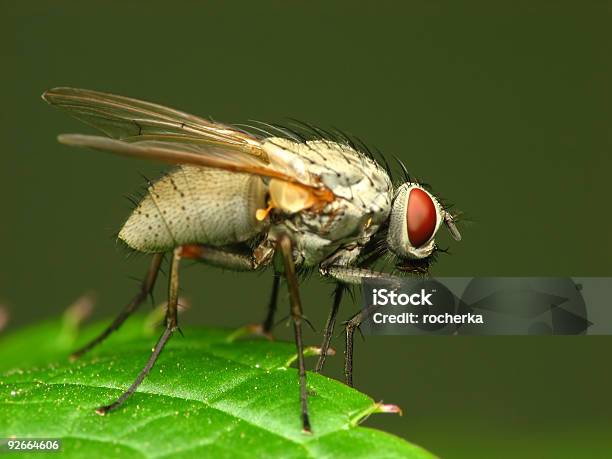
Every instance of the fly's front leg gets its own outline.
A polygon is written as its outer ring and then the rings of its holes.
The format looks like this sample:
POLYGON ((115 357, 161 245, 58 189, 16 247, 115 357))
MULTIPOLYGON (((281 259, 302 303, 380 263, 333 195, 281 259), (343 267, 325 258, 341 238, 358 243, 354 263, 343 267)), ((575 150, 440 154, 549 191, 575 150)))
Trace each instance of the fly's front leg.
POLYGON ((166 315, 166 325, 165 329, 154 348, 153 352, 133 383, 116 401, 109 405, 103 406, 96 409, 96 413, 103 415, 121 406, 136 390, 153 367, 166 344, 178 326, 177 318, 178 314, 179 265, 181 257, 182 248, 180 247, 174 250, 172 258, 169 279, 168 301, 166 315))
POLYGON ((345 344, 345 362, 344 366, 345 382, 348 386, 353 387, 353 353, 354 347, 353 343, 355 330, 358 329, 361 323, 372 315, 377 309, 381 307, 380 305, 371 305, 356 314, 345 323, 345 335, 346 339, 345 344))
POLYGON ((85 345, 71 354, 71 360, 75 360, 105 340, 110 334, 118 329, 132 313, 136 311, 138 307, 152 291, 155 284, 163 257, 163 253, 158 253, 153 255, 149 268, 145 277, 141 284, 140 291, 124 308, 108 327, 97 336, 85 345))
POLYGON ((291 308, 291 317, 293 322, 298 361, 302 426, 304 432, 310 433, 311 429, 308 410, 308 398, 307 387, 302 330, 303 312, 299 292, 299 287, 293 257, 293 243, 290 237, 286 234, 282 234, 278 237, 277 244, 277 249, 279 254, 282 258, 282 268, 287 284, 289 293, 291 308))
POLYGON ((386 273, 379 272, 364 268, 348 266, 331 265, 329 266, 321 267, 319 271, 323 276, 332 278, 342 283, 356 285, 362 285, 363 281, 367 279, 378 279, 392 282, 399 281, 399 278, 386 273))
MULTIPOLYGON (((397 277, 384 273, 378 272, 364 268, 331 265, 320 269, 322 275, 334 278, 338 281, 349 284, 361 285, 365 279, 378 279, 390 281, 400 281, 397 277)), ((345 334, 346 338, 345 345, 345 361, 344 368, 346 385, 353 386, 353 353, 354 347, 353 343, 354 333, 361 323, 372 315, 381 305, 370 305, 353 316, 350 320, 345 323, 345 334)))

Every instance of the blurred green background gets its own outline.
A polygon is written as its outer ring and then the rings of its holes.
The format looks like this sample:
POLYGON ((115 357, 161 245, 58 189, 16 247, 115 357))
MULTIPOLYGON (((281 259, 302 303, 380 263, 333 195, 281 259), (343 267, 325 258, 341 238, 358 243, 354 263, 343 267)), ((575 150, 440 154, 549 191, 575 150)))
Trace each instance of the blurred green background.
MULTIPOLYGON (((97 318, 114 314, 133 293, 148 261, 143 257, 127 257, 113 239, 132 206, 123 196, 141 189, 143 175, 156 177, 159 166, 60 146, 55 140, 57 133, 92 131, 39 100, 44 89, 64 85, 103 90, 157 102, 231 123, 255 119, 280 122, 291 116, 327 127, 335 125, 404 160, 413 174, 432 184, 438 194, 455 203, 473 222, 462 226, 464 241, 454 244, 442 230, 441 242, 452 250, 441 257, 433 272, 442 276, 505 275, 609 276, 612 251, 610 197, 611 148, 612 14, 610 2, 242 2, 176 2, 133 2, 3 2, 0 18, 2 147, 0 153, 0 301, 10 309, 10 329, 57 315, 85 290, 98 294, 97 318)), ((610 457, 612 450, 610 337, 384 337, 380 336, 357 342, 355 378, 357 387, 377 398, 402 405, 404 417, 374 416, 366 424, 389 430, 448 458, 610 457)), ((259 320, 264 312, 271 275, 232 274, 196 265, 183 271, 183 293, 194 305, 183 317, 184 323, 234 327, 259 320)), ((303 287, 306 313, 320 331, 329 308, 331 285, 313 277, 303 287)), ((341 352, 330 361, 329 374, 340 376, 341 352)), ((346 300, 340 315, 351 316, 359 305, 346 300)), ((290 330, 280 324, 275 334, 290 339, 290 330)), ((317 344, 320 335, 309 332, 308 341, 317 344)), ((164 298, 163 286, 159 284, 156 297, 164 298)))

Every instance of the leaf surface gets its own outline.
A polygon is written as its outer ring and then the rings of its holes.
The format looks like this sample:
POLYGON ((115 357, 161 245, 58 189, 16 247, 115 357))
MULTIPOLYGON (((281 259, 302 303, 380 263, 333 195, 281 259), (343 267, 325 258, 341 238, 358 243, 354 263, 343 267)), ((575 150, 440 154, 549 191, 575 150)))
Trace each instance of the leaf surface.
POLYGON ((230 458, 276 457, 291 458, 345 457, 432 458, 426 451, 395 436, 358 425, 368 416, 380 410, 379 404, 367 396, 339 382, 314 373, 308 373, 309 401, 314 435, 302 434, 299 412, 299 388, 296 370, 290 367, 295 358, 295 346, 290 343, 259 340, 233 340, 230 330, 189 328, 172 338, 156 365, 135 394, 120 409, 102 417, 95 414, 94 409, 115 399, 131 383, 145 361, 157 335, 143 318, 134 318, 95 351, 73 364, 66 357, 70 351, 100 330, 103 324, 96 324, 79 333, 70 320, 43 323, 0 340, 0 437, 61 438, 64 457, 165 458, 199 457, 230 458))

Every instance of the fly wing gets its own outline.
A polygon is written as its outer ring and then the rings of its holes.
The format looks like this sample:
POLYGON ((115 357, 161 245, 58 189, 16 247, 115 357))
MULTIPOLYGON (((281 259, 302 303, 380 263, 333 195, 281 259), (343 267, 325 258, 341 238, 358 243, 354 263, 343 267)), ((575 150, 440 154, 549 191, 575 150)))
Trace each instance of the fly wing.
POLYGON ((101 131, 109 137, 69 134, 59 136, 60 142, 74 146, 87 147, 119 154, 175 164, 191 164, 253 174, 265 177, 280 179, 320 190, 325 188, 317 178, 306 172, 303 162, 294 155, 287 155, 282 152, 266 152, 258 138, 232 127, 159 105, 121 96, 82 89, 59 87, 47 91, 42 96, 45 101, 67 111, 72 116, 101 131))
POLYGON ((185 164, 222 169, 235 172, 247 173, 272 178, 276 178, 295 183, 301 183, 297 178, 269 165, 257 158, 232 149, 208 147, 204 148, 189 144, 152 140, 147 140, 135 142, 130 142, 99 136, 75 134, 63 134, 58 137, 59 142, 71 146, 92 148, 98 150, 110 152, 120 155, 173 164, 185 164))
POLYGON ((230 127, 173 109, 152 103, 116 95, 83 89, 60 87, 46 91, 42 96, 45 101, 66 111, 72 116, 101 131, 109 137, 126 141, 137 141, 147 137, 167 137, 174 141, 183 140, 187 142, 207 142, 229 146, 251 152, 256 155, 261 155, 260 143, 257 138, 230 127))

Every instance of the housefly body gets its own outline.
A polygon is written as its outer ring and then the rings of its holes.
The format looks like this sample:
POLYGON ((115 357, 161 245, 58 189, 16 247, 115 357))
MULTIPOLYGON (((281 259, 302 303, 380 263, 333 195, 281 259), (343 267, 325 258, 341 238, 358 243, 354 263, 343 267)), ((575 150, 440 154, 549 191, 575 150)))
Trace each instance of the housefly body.
MULTIPOLYGON (((318 129, 291 129, 263 123, 245 130, 242 125, 225 125, 148 102, 88 90, 60 87, 44 92, 43 99, 102 132, 105 136, 70 134, 58 136, 61 143, 172 164, 176 168, 149 186, 146 194, 126 221, 118 236, 129 248, 151 255, 151 263, 139 291, 104 332, 72 355, 78 357, 102 341, 128 318, 153 289, 164 254, 170 254, 170 276, 165 328, 148 361, 132 386, 114 402, 96 409, 99 414, 104 414, 120 406, 137 388, 176 329, 180 261, 186 258, 237 271, 274 270, 273 295, 268 316, 259 329, 263 333, 270 333, 280 278, 284 276, 289 292, 290 306, 298 357, 302 426, 304 431, 310 432, 302 334, 303 315, 297 276, 301 270, 314 269, 337 283, 333 306, 327 324, 316 370, 321 371, 327 354, 339 305, 346 286, 371 278, 392 279, 394 275, 372 269, 377 259, 393 257, 398 273, 426 271, 436 249, 434 238, 440 226, 445 225, 456 240, 460 239, 453 216, 429 190, 405 175, 406 181, 394 187, 388 166, 383 168, 362 145, 341 133, 330 134, 318 129)), ((347 383, 352 384, 352 332, 365 317, 362 311, 347 322, 345 372, 347 383)))

